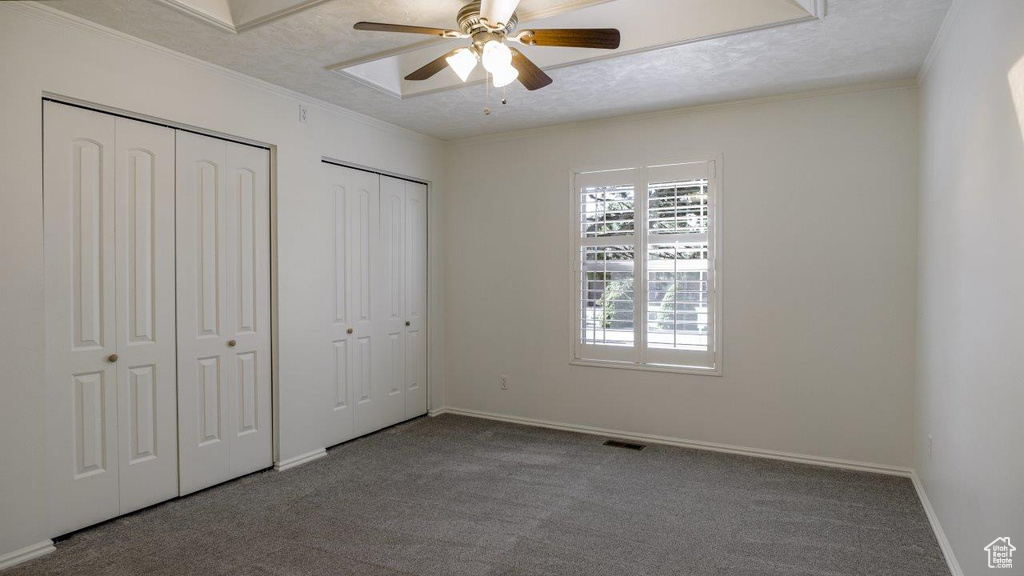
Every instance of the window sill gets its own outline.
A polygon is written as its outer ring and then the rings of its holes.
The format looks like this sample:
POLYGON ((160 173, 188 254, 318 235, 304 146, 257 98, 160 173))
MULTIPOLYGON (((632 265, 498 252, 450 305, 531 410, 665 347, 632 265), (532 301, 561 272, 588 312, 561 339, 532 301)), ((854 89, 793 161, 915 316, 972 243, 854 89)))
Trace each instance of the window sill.
POLYGON ((570 365, 597 368, 611 368, 639 371, 671 373, 721 377, 722 372, 720 367, 712 368, 705 368, 693 366, 678 366, 651 364, 641 364, 624 362, 575 359, 570 361, 570 365))

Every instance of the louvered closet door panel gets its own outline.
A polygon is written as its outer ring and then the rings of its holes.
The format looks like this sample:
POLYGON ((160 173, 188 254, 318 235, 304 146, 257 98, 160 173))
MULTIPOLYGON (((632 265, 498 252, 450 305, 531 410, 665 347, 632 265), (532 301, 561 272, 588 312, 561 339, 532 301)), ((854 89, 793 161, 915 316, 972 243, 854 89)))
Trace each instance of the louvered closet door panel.
POLYGON ((228 345, 235 328, 229 324, 228 260, 226 230, 227 204, 226 181, 226 145, 224 141, 179 131, 177 137, 176 217, 179 458, 180 493, 185 494, 230 479, 229 439, 233 432, 229 421, 229 403, 233 401, 230 378, 236 356, 228 345))
POLYGON ((46 409, 49 529, 51 535, 60 535, 116 516, 119 510, 118 487, 117 398, 115 364, 107 361, 116 351, 115 318, 115 118, 50 102, 44 103, 44 240, 46 323, 46 409))
POLYGON ((426 288, 427 284, 427 188, 424 184, 405 182, 406 193, 405 212, 406 222, 405 233, 406 251, 405 311, 407 320, 405 349, 406 355, 405 365, 406 419, 427 413, 427 392, 426 382, 427 360, 426 288))
POLYGON ((175 173, 175 132, 171 129, 119 118, 116 122, 116 296, 118 414, 120 513, 124 514, 176 496, 178 492, 175 303, 175 173))
POLYGON ((349 172, 352 184, 351 191, 347 196, 348 278, 349 326, 353 331, 346 343, 349 375, 347 386, 351 388, 354 435, 361 435, 381 428, 380 407, 385 403, 375 382, 379 379, 379 367, 376 360, 381 341, 379 301, 383 298, 379 288, 380 278, 380 179, 378 175, 362 171, 345 169, 349 172))
POLYGON ((380 249, 374 263, 378 269, 374 326, 377 340, 373 357, 376 373, 373 379, 373 392, 377 406, 374 412, 375 430, 404 420, 406 411, 405 403, 406 297, 405 291, 406 281, 406 204, 405 181, 381 175, 380 180, 380 218, 379 237, 380 249))
POLYGON ((226 254, 226 324, 224 338, 234 341, 236 345, 227 347, 225 356, 228 394, 226 435, 229 441, 230 476, 235 477, 271 466, 273 462, 271 428, 269 216, 269 150, 226 142, 225 236, 226 254))

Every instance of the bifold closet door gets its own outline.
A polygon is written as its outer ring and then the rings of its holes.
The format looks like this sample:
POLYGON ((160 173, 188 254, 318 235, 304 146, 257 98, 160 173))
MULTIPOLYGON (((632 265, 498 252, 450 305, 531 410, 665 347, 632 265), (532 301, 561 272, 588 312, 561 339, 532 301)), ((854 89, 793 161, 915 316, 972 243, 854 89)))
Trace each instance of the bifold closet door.
POLYGON ((368 325, 370 348, 370 381, 358 398, 355 412, 356 434, 360 435, 392 425, 405 419, 405 280, 405 200, 404 181, 382 176, 379 180, 379 221, 368 230, 376 239, 376 249, 371 251, 370 268, 372 297, 370 301, 372 320, 368 325))
POLYGON ((49 533, 60 535, 172 497, 177 493, 174 336, 174 131, 60 104, 44 103, 44 207, 47 441, 49 533))
POLYGON ((426 324, 427 286, 427 186, 421 183, 405 182, 405 234, 406 248, 404 257, 406 268, 405 291, 406 330, 405 387, 405 417, 410 418, 427 413, 427 328, 426 324))
POLYGON ((387 400, 381 414, 382 427, 426 413, 426 273, 426 185, 381 175, 380 226, 379 291, 377 322, 382 349, 377 356, 380 378, 377 383, 379 395, 387 400))
POLYGON ((177 143, 177 258, 180 493, 186 494, 272 465, 271 410, 269 264, 269 151, 179 131, 177 143))
POLYGON ((116 369, 109 357, 116 353, 115 316, 114 220, 115 216, 114 171, 114 118, 47 102, 44 111, 44 209, 47 424, 48 439, 50 534, 59 535, 115 516, 119 514, 116 369))
POLYGON ((332 355, 333 372, 331 381, 330 406, 332 413, 331 440, 336 443, 389 426, 427 412, 426 379, 426 259, 427 189, 424 185, 360 170, 324 164, 325 184, 334 202, 334 256, 333 311, 328 341, 324 342, 324 353, 332 355))
POLYGON ((323 352, 330 355, 333 370, 326 384, 330 413, 329 443, 334 444, 354 438, 357 428, 355 412, 359 409, 358 429, 363 433, 372 430, 371 410, 376 406, 372 389, 374 341, 374 274, 373 265, 378 252, 379 200, 379 177, 374 173, 326 164, 322 167, 333 208, 334 247, 332 251, 333 279, 331 307, 333 311, 329 328, 329 340, 324 342, 323 352))
POLYGON ((119 473, 120 514, 124 514, 176 496, 178 492, 175 280, 175 131, 164 127, 118 118, 116 122, 116 265, 117 381, 118 385, 119 473))

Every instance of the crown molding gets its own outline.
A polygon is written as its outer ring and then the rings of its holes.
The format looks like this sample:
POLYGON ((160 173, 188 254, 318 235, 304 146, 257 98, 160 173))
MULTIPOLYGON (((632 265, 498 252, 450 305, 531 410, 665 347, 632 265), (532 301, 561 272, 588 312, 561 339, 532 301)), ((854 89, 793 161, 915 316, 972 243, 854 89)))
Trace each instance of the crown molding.
POLYGON ((329 71, 340 75, 348 79, 361 84, 366 87, 380 92, 397 100, 402 100, 406 98, 402 93, 393 91, 370 80, 354 74, 343 68, 328 68, 329 71))
POLYGON ((948 41, 952 29, 955 25, 964 4, 964 0, 953 0, 944 18, 936 37, 929 50, 918 74, 916 80, 919 85, 923 83, 931 70, 940 52, 948 41))
POLYGON ((544 126, 533 128, 446 140, 448 144, 454 146, 465 146, 500 141, 534 138, 545 133, 604 125, 611 125, 654 118, 673 118, 727 110, 771 103, 874 91, 916 89, 918 84, 914 78, 890 81, 856 84, 839 87, 788 93, 756 98, 693 106, 687 106, 664 110, 544 126))
POLYGON ((827 17, 828 10, 827 7, 827 0, 812 0, 812 4, 813 8, 812 14, 818 19, 823 19, 827 17))
POLYGON ((790 3, 803 9, 816 19, 824 19, 827 13, 827 9, 826 0, 788 0, 790 3))
POLYGON ((156 0, 164 5, 226 32, 237 34, 238 30, 235 26, 208 12, 179 0, 156 0))
POLYGON ((169 57, 198 69, 213 73, 256 89, 294 100, 332 112, 347 119, 416 141, 428 144, 441 144, 441 140, 316 98, 170 49, 110 28, 37 2, 0 2, 0 10, 12 11, 77 30, 112 39, 139 48, 143 48, 157 54, 169 57))

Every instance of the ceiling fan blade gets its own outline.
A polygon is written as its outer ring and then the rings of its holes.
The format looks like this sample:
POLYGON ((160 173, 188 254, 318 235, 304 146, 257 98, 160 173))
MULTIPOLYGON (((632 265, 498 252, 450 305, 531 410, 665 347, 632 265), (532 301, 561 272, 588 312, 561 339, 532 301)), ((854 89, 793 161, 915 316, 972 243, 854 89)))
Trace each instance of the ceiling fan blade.
POLYGON ((457 31, 437 28, 370 22, 359 22, 354 25, 355 30, 372 31, 393 32, 419 34, 437 36, 448 38, 462 38, 466 35, 457 31))
POLYGON ((551 84, 554 81, 534 63, 519 51, 512 48, 512 65, 519 73, 518 79, 528 90, 532 91, 542 88, 551 84))
POLYGON ((459 49, 455 49, 445 54, 406 76, 404 80, 417 81, 426 80, 434 76, 448 66, 446 59, 452 56, 459 49))
POLYGON ((480 16, 488 21, 488 23, 495 27, 503 26, 508 23, 519 4, 520 0, 481 0, 480 16))
POLYGON ((526 45, 568 47, 575 47, 609 49, 616 49, 620 46, 621 36, 619 30, 615 29, 536 29, 534 30, 523 30, 516 35, 514 39, 526 45))

